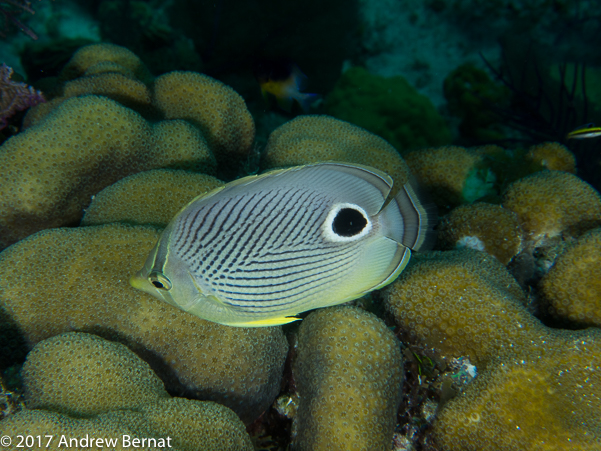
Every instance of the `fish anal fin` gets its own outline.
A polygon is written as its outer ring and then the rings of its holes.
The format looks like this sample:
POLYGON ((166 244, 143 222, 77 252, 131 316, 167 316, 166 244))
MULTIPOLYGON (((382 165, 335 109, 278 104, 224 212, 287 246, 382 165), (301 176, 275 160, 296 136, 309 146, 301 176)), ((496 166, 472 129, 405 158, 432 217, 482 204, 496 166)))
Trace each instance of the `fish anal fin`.
POLYGON ((273 318, 261 319, 253 321, 243 322, 236 323, 235 326, 240 327, 268 327, 282 325, 290 323, 295 321, 302 320, 302 318, 293 316, 288 316, 284 317, 277 317, 273 318))

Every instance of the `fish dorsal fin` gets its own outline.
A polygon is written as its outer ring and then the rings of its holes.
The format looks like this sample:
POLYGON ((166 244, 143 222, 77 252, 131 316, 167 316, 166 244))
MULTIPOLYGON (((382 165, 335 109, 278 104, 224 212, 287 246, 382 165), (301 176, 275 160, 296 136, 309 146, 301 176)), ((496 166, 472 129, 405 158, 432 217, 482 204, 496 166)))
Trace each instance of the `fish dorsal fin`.
POLYGON ((199 196, 190 202, 184 209, 193 203, 208 201, 217 195, 227 197, 234 196, 241 193, 250 194, 273 188, 291 189, 308 186, 327 195, 331 199, 359 204, 369 215, 375 215, 382 207, 392 187, 393 182, 390 176, 376 169, 356 164, 333 162, 315 164, 282 169, 278 169, 261 174, 242 178, 229 183, 225 186, 199 196))

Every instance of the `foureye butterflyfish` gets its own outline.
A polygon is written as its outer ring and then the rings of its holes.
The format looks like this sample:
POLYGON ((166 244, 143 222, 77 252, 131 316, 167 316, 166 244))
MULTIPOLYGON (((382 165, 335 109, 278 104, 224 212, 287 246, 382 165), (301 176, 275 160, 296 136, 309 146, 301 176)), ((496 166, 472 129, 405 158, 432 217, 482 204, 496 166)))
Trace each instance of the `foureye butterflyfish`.
POLYGON ((131 285, 185 311, 204 319, 230 326, 253 327, 280 325, 297 320, 297 315, 308 310, 340 304, 360 297, 393 282, 408 263, 412 250, 424 250, 431 246, 436 215, 411 182, 404 185, 397 195, 387 201, 393 182, 387 174, 369 167, 344 163, 322 163, 272 171, 261 175, 242 178, 194 199, 175 216, 163 232, 142 268, 130 280, 131 285))

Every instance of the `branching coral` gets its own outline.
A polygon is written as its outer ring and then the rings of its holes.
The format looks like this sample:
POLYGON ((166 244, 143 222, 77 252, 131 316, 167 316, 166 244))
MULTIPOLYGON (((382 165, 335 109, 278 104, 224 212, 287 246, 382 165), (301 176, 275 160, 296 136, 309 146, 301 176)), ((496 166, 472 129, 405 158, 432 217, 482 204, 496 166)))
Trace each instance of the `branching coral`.
MULTIPOLYGON (((23 32, 35 40, 39 38, 33 31, 33 30, 25 25, 14 16, 15 11, 11 10, 10 6, 14 7, 19 12, 26 12, 32 14, 36 13, 31 7, 31 2, 27 0, 2 0, 0 3, 0 12, 4 17, 4 29, 8 29, 9 23, 15 24, 23 32)), ((0 37, 4 37, 7 35, 2 31, 0 31, 0 37)))
POLYGON ((11 80, 13 69, 3 63, 0 67, 0 129, 4 128, 7 124, 7 119, 17 112, 24 110, 32 106, 45 102, 45 99, 42 93, 29 86, 24 83, 16 82, 11 80))

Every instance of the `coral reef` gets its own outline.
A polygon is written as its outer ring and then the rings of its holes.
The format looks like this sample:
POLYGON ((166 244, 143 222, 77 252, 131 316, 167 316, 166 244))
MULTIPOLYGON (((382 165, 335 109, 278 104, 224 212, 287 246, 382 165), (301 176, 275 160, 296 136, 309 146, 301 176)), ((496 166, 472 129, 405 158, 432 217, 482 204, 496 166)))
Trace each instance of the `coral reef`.
MULTIPOLYGON (((153 129, 141 116, 111 100, 98 96, 86 96, 66 100, 41 122, 5 142, 0 149, 0 191, 2 199, 0 206, 2 217, 0 221, 1 247, 5 247, 39 230, 76 223, 81 217, 82 210, 90 201, 91 196, 127 175, 145 170, 161 167, 203 169, 212 158, 207 146, 183 149, 171 147, 171 153, 166 153, 166 146, 154 145, 153 129)), ((164 131, 159 124, 153 128, 161 135, 164 131)))
POLYGON ((601 327, 601 229, 598 228, 584 234, 571 246, 558 256, 550 270, 541 281, 541 294, 549 305, 550 312, 556 316, 580 325, 594 326, 601 327))
POLYGON ((598 390, 599 379, 601 334, 598 330, 571 332, 548 328, 528 313, 522 304, 525 297, 516 283, 500 263, 480 252, 464 251, 437 252, 423 256, 415 256, 409 266, 385 293, 386 304, 404 335, 436 360, 444 359, 448 363, 466 358, 477 367, 477 377, 462 389, 461 393, 444 404, 434 423, 432 433, 438 447, 443 450, 517 450, 596 449, 599 444, 601 394, 598 390))
POLYGON ((151 96, 150 87, 154 79, 144 64, 137 56, 127 49, 113 44, 101 43, 81 46, 67 62, 56 79, 45 80, 48 87, 46 92, 51 98, 50 102, 40 107, 31 109, 24 120, 24 126, 29 127, 38 122, 68 98, 92 94, 105 96, 148 117, 155 118, 160 117, 160 112, 154 111, 151 102, 151 96))
POLYGON ((578 332, 554 331, 553 335, 545 336, 543 346, 528 346, 527 342, 517 346, 513 355, 505 355, 492 364, 467 386, 464 392, 447 403, 440 411, 434 427, 433 434, 440 449, 447 451, 478 451, 482 450, 503 451, 531 450, 535 451, 584 450, 597 450, 601 445, 601 396, 598 387, 601 382, 601 333, 597 328, 578 332))
POLYGON ((280 328, 232 328, 205 321, 170 306, 129 286, 128 280, 133 271, 132 262, 143 261, 158 238, 159 232, 152 227, 112 225, 42 231, 12 246, 0 254, 0 277, 2 281, 0 296, 0 330, 4 337, 0 342, 5 365, 20 358, 23 348, 16 346, 23 336, 25 347, 60 333, 73 330, 92 332, 113 340, 123 342, 146 359, 170 391, 184 393, 189 397, 217 401, 231 408, 246 422, 252 421, 272 403, 278 392, 288 345, 280 328))
MULTIPOLYGON (((113 66, 105 65, 103 69, 110 70, 106 72, 87 74, 85 76, 66 82, 62 88, 62 96, 58 98, 53 99, 52 104, 56 105, 66 98, 81 96, 91 94, 101 95, 112 99, 129 108, 142 113, 149 111, 151 103, 151 95, 150 91, 146 85, 140 81, 132 77, 113 71, 117 69, 113 66)), ((99 70, 100 64, 90 68, 99 70)))
POLYGON ((546 142, 530 147, 526 155, 526 159, 546 169, 567 172, 574 174, 576 173, 576 160, 574 154, 561 144, 556 142, 546 142))
POLYGON ((299 331, 297 356, 294 371, 300 401, 294 421, 295 436, 292 445, 297 450, 390 450, 400 396, 402 361, 399 342, 380 319, 369 313, 353 307, 335 307, 315 311, 304 320, 299 331))
MULTIPOLYGON (((379 297, 403 341, 408 371, 418 372, 404 381, 400 343, 381 320, 359 308, 347 306, 313 311, 288 337, 299 344, 290 355, 291 376, 281 383, 288 346, 281 328, 237 329, 203 321, 128 287, 133 262, 142 261, 171 217, 192 198, 224 183, 206 173, 233 176, 246 161, 254 140, 254 123, 243 101, 232 89, 202 74, 172 71, 155 79, 137 56, 123 47, 104 44, 83 47, 72 57, 49 94, 51 101, 33 108, 25 119, 26 130, 6 142, 0 150, 1 233, 4 246, 21 240, 0 254, 0 349, 3 369, 18 362, 31 350, 22 371, 27 407, 0 422, 3 434, 27 428, 34 433, 128 435, 132 437, 174 437, 174 449, 250 449, 249 437, 230 408, 253 430, 276 431, 276 408, 266 411, 285 386, 278 410, 293 417, 291 435, 284 426, 282 448, 289 445, 297 449, 389 449, 392 442, 426 446, 431 439, 438 449, 595 449, 599 425, 599 407, 598 379, 599 331, 566 332, 545 326, 527 310, 534 301, 571 326, 598 325, 599 231, 585 232, 601 225, 601 197, 574 175, 574 156, 558 143, 545 143, 526 149, 506 149, 492 145, 473 149, 451 146, 413 151, 404 158, 389 143, 354 125, 328 116, 303 116, 282 125, 271 134, 260 162, 263 170, 335 159, 373 166, 392 175, 397 189, 408 180, 410 168, 421 179, 442 211, 450 211, 439 228, 440 247, 478 249, 415 255, 404 273, 388 289, 356 304, 380 312, 379 297), (549 270, 540 284, 530 281, 528 297, 503 265, 516 269, 516 257, 526 255, 549 270), (540 241, 548 237, 557 241, 540 262, 540 241), (76 224, 87 207, 79 228, 46 230, 27 236, 42 229, 76 224), (216 401, 226 406, 169 396, 166 390, 194 399, 216 401), (500 189, 508 185, 501 206, 474 201, 498 202, 500 189), (96 333, 60 335, 71 331, 96 333)), ((448 132, 437 112, 401 79, 379 79, 358 68, 345 72, 328 104, 403 149, 446 142, 448 132), (387 110, 381 104, 392 99, 397 104, 387 110), (349 94, 348 89, 361 85, 362 92, 349 94)), ((477 70, 467 70, 449 86, 465 119, 480 124, 473 133, 488 133, 495 120, 476 114, 482 96, 499 94, 477 70)))
POLYGON ((522 233, 516 214, 500 206, 479 202, 472 204, 459 206, 451 211, 438 226, 438 242, 440 247, 444 249, 467 248, 484 251, 494 256, 506 266, 522 249, 522 233))
POLYGON ((70 332, 54 336, 38 343, 29 353, 22 369, 22 374, 27 408, 51 410, 73 416, 84 416, 89 417, 106 411, 120 409, 135 410, 144 404, 169 397, 162 382, 151 369, 149 365, 122 344, 108 341, 94 335, 70 332))
POLYGON ((129 50, 127 48, 108 43, 100 43, 85 46, 80 48, 66 64, 61 73, 61 79, 66 81, 75 79, 87 75, 94 75, 100 72, 98 68, 103 67, 102 72, 118 72, 123 74, 132 76, 146 83, 152 81, 152 76, 149 71, 139 57, 129 50), (106 63, 113 63, 109 65, 106 63))
POLYGON ((47 437, 52 434, 52 441, 44 443, 48 449, 81 448, 111 446, 107 443, 89 443, 92 439, 113 439, 118 442, 117 449, 125 449, 133 445, 133 439, 146 439, 150 449, 174 448, 180 450, 252 450, 253 446, 242 422, 231 410, 218 404, 170 397, 165 390, 162 383, 147 364, 122 344, 111 342, 90 334, 70 332, 39 342, 29 354, 23 368, 27 408, 0 423, 0 433, 15 437, 25 431, 47 437), (77 443, 61 444, 60 439, 63 434, 77 443))
POLYGON ((26 130, 6 142, 0 149, 0 193, 4 199, 0 206, 0 249, 40 230, 74 224, 80 220, 82 211, 99 191, 124 177, 142 171, 158 168, 184 169, 215 174, 219 162, 221 175, 234 176, 245 161, 254 139, 254 122, 241 97, 230 88, 207 76, 189 72, 174 72, 163 75, 154 80, 140 59, 127 49, 109 44, 93 44, 80 48, 63 69, 60 79, 65 82, 56 87, 57 96, 50 101, 30 110, 25 120, 26 130))
POLYGON ((358 127, 343 121, 327 116, 320 115, 316 116, 311 115, 299 117, 284 124, 272 132, 261 159, 261 167, 265 169, 284 167, 327 161, 341 161, 361 164, 374 167, 390 175, 394 181, 392 195, 407 182, 409 175, 409 170, 406 164, 395 149, 384 140, 358 127))
POLYGON ((521 225, 529 240, 536 242, 561 235, 566 236, 578 236, 586 231, 601 225, 601 196, 589 185, 574 175, 559 171, 541 171, 521 179, 513 183, 508 187, 503 195, 503 206, 516 213, 521 225))
POLYGON ((485 253, 472 250, 461 250, 414 255, 411 262, 395 282, 384 293, 386 309, 393 315, 395 322, 408 336, 412 342, 432 351, 437 359, 448 359, 466 357, 477 366, 488 362, 502 352, 529 343, 546 328, 524 308, 526 298, 521 288, 502 264, 495 258, 485 253))
POLYGON ((428 98, 420 94, 401 76, 386 78, 370 74, 367 70, 355 66, 344 73, 326 99, 325 108, 328 114, 361 127, 385 139, 399 151, 405 151, 421 147, 444 145, 450 143, 451 135, 447 126, 428 98))
POLYGON ((213 176, 177 170, 158 169, 143 172, 129 176, 106 188, 96 195, 87 209, 81 222, 81 226, 98 225, 119 222, 137 225, 146 224, 164 228, 180 209, 197 196, 225 184, 213 176))
POLYGON ((174 71, 159 77, 154 81, 153 102, 165 115, 166 119, 186 119, 201 129, 219 163, 235 167, 236 162, 240 163, 247 155, 253 143, 255 132, 254 121, 245 106, 244 100, 230 87, 208 76, 192 72, 174 71))
POLYGON ((405 157, 407 164, 411 170, 420 180, 431 195, 433 200, 442 211, 448 211, 452 208, 461 204, 471 202, 496 193, 494 184, 496 177, 486 163, 482 155, 474 150, 456 146, 446 146, 437 148, 431 148, 410 152, 405 157))

